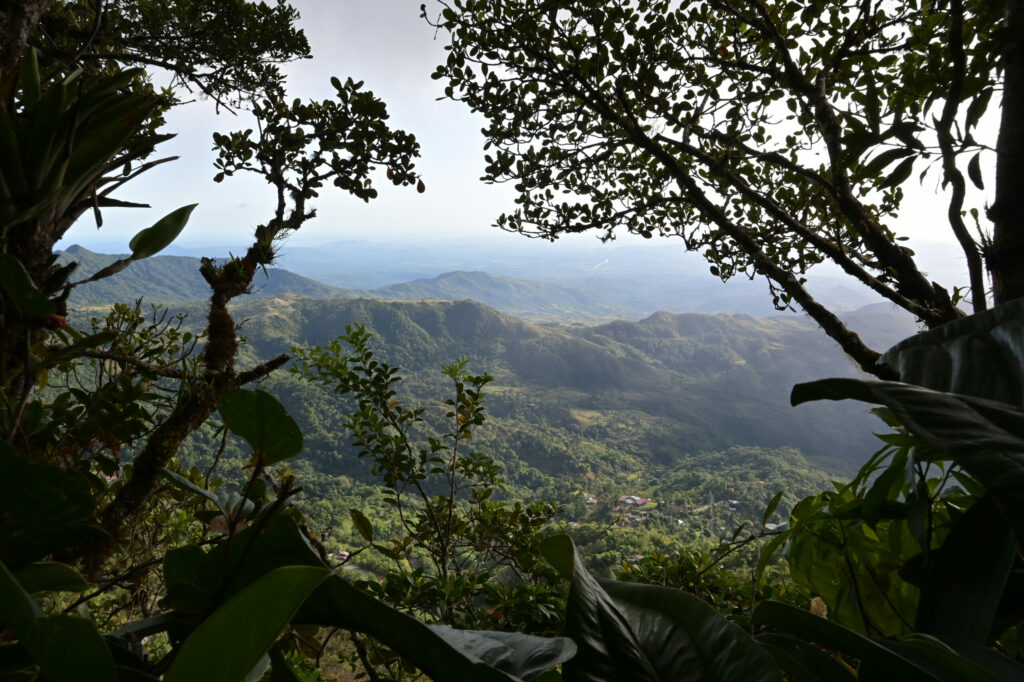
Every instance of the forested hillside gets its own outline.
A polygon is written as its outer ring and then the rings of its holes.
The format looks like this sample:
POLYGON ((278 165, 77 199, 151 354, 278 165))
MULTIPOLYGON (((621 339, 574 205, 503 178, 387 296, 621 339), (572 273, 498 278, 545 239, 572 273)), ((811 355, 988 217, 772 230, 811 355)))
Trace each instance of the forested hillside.
POLYGON ((266 359, 297 345, 320 345, 344 332, 346 325, 359 323, 375 334, 381 357, 403 369, 408 390, 424 398, 436 389, 437 368, 458 358, 467 359, 472 370, 494 375, 490 404, 494 416, 523 429, 497 441, 544 472, 576 475, 591 471, 640 470, 652 463, 680 466, 688 456, 738 445, 796 448, 831 471, 850 469, 872 451, 872 418, 856 405, 818 405, 797 409, 788 406, 788 393, 794 383, 823 375, 853 374, 849 364, 813 325, 795 316, 768 320, 739 315, 656 314, 637 323, 617 322, 591 327, 529 324, 472 301, 386 302, 367 300, 326 300, 287 296, 248 301, 237 306, 245 337, 259 358, 266 359), (587 443, 617 462, 600 464, 600 456, 583 456, 574 444, 587 443))
MULTIPOLYGON (((132 301, 142 297, 151 302, 160 303, 204 300, 209 297, 209 287, 199 273, 200 258, 185 256, 160 256, 131 263, 126 269, 107 278, 73 289, 69 300, 73 307, 107 305, 117 302, 132 301)), ((291 293, 320 297, 346 295, 345 291, 281 269, 267 267, 265 276, 261 273, 254 283, 253 295, 268 296, 291 293)), ((58 263, 78 262, 73 278, 76 282, 84 280, 118 260, 116 255, 96 253, 75 244, 59 254, 58 263)))

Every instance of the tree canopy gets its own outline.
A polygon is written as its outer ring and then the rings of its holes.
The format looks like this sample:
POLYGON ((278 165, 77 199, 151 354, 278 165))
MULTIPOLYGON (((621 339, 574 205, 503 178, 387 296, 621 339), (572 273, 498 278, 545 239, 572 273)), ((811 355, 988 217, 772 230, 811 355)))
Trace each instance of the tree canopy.
POLYGON ((802 307, 865 370, 890 379, 896 374, 808 290, 805 274, 816 264, 830 262, 868 288, 934 327, 964 315, 956 304, 966 295, 976 312, 987 307, 985 266, 991 274, 997 302, 1024 294, 1006 261, 1020 239, 1019 211, 1012 211, 1021 176, 1010 161, 1020 155, 1019 117, 1012 119, 1017 93, 1008 91, 1019 68, 1019 20, 1013 15, 1003 22, 996 2, 931 2, 707 0, 703 2, 539 0, 511 3, 482 0, 451 0, 427 20, 450 34, 449 56, 433 76, 447 82, 446 94, 486 116, 486 181, 516 183, 518 209, 496 220, 505 229, 550 239, 569 233, 600 229, 607 240, 621 229, 645 236, 677 236, 709 261, 711 273, 724 280, 737 275, 766 277, 777 307, 802 307), (930 177, 940 180, 948 206, 948 225, 962 249, 970 274, 970 291, 951 290, 924 274, 896 228, 907 182, 930 177), (999 148, 979 131, 978 122, 1001 94, 1004 112, 999 148), (968 187, 983 187, 981 166, 999 160, 995 205, 986 214, 982 196, 968 187))

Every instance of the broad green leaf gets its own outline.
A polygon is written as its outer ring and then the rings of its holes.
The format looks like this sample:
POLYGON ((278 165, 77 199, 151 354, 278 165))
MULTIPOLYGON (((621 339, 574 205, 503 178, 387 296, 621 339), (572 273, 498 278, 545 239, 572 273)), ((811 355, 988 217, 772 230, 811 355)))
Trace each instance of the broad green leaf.
POLYGON ((374 531, 371 523, 361 511, 354 508, 350 510, 350 516, 354 526, 363 539, 370 543, 374 542, 374 531))
MULTIPOLYGON (((886 646, 891 650, 898 653, 933 675, 934 679, 944 682, 1001 682, 1004 678, 999 677, 953 650, 943 643, 926 635, 914 634, 901 641, 887 641, 886 646)), ((877 672, 879 677, 887 674, 887 669, 876 665, 871 672, 877 672)))
POLYGON ((31 648, 34 644, 35 638, 35 621, 45 616, 40 608, 1 560, 0 563, 0 618, 16 632, 24 643, 31 648))
POLYGON ((771 655, 792 680, 799 682, 840 682, 857 680, 855 675, 832 656, 823 651, 813 643, 786 635, 774 634, 763 634, 755 637, 756 641, 771 655))
POLYGON ((0 561, 0 617, 18 636, 22 645, 30 652, 35 663, 44 671, 46 678, 55 682, 111 682, 117 678, 113 659, 101 636, 93 624, 85 620, 68 616, 46 617, 41 609, 5 566, 0 561))
POLYGON ((979 501, 958 520, 940 549, 936 552, 923 583, 915 629, 935 636, 954 646, 987 644, 990 636, 1001 634, 991 632, 1005 585, 1016 555, 1014 536, 989 496, 979 501))
MULTIPOLYGON (((393 608, 351 585, 334 574, 307 602, 296 617, 296 622, 332 627, 340 627, 366 633, 400 654, 432 679, 448 682, 511 682, 528 679, 519 677, 487 664, 471 652, 454 645, 428 626, 412 617, 393 608)), ((560 648, 568 654, 570 643, 558 644, 537 644, 538 655, 543 658, 551 655, 552 650, 560 648)), ((534 657, 526 645, 517 654, 522 665, 528 663, 534 657)))
POLYGON ((80 338, 70 345, 58 348, 48 354, 40 363, 40 367, 51 367, 59 363, 79 357, 87 350, 112 342, 117 338, 117 334, 113 332, 101 332, 80 338))
POLYGON ((219 608, 186 639, 165 678, 165 682, 192 682, 196 680, 239 680, 246 676, 267 652, 303 602, 331 573, 328 569, 310 566, 285 566, 271 571, 248 586, 219 608))
POLYGON ((753 625, 773 628, 803 641, 816 643, 836 651, 848 654, 860 660, 862 664, 886 670, 891 677, 905 682, 935 682, 935 678, 908 659, 888 649, 881 643, 807 611, 775 601, 764 601, 756 607, 751 620, 753 625))
POLYGON ((18 570, 15 577, 25 591, 31 594, 39 592, 52 591, 81 592, 88 589, 88 584, 80 574, 68 565, 53 561, 32 563, 18 570))
POLYGON ((763 514, 762 521, 762 526, 766 525, 777 508, 782 498, 784 491, 778 491, 769 502, 763 514))
POLYGON ((20 261, 12 255, 6 254, 0 254, 0 287, 7 293, 19 314, 31 318, 43 318, 55 312, 55 308, 50 300, 37 289, 31 278, 20 261))
POLYGON ((1024 489, 1024 412, 1004 403, 951 393, 944 393, 902 383, 846 379, 828 379, 795 386, 791 398, 794 405, 811 400, 827 399, 838 400, 848 398, 887 405, 911 433, 936 450, 949 456, 985 487, 1020 541, 1024 541, 1024 499, 1019 492, 1024 489))
POLYGON ((1024 347, 1024 297, 907 338, 887 351, 881 360, 897 370, 903 382, 935 390, 1000 401, 1024 409, 1024 366, 1019 359, 1020 349, 1024 347))
POLYGON ((1012 659, 988 647, 973 645, 955 647, 958 653, 984 668, 1002 680, 1024 680, 1024 663, 1012 659))
POLYGON ((284 408, 275 398, 265 391, 252 391, 239 389, 226 394, 220 403, 219 410, 224 422, 232 432, 246 440, 252 448, 254 464, 264 466, 288 459, 298 454, 302 450, 303 440, 301 430, 293 418, 288 415, 284 408))
POLYGON ((911 175, 916 157, 911 157, 903 160, 885 179, 879 186, 881 188, 893 187, 902 184, 911 175))
POLYGON ((55 616, 38 620, 38 640, 35 655, 37 662, 45 672, 48 679, 54 682, 112 682, 119 679, 114 661, 110 651, 96 627, 90 621, 70 616, 55 616))
POLYGON ((162 218, 150 227, 142 230, 131 239, 129 246, 132 252, 131 256, 132 260, 140 260, 157 254, 173 242, 184 228, 197 204, 191 204, 179 208, 162 218))
POLYGON ((80 542, 103 533, 97 528, 86 524, 92 517, 95 505, 90 485, 82 475, 76 471, 27 461, 16 456, 8 443, 0 443, 0 500, 5 501, 0 511, 0 559, 12 570, 18 570, 75 542, 80 542))
POLYGON ((569 639, 564 637, 552 638, 536 636, 515 632, 460 630, 443 625, 429 625, 430 629, 455 648, 497 669, 522 680, 532 680, 572 658, 576 651, 576 645, 569 639))
POLYGON ((780 680, 778 669, 772 658, 745 633, 698 598, 681 591, 655 586, 612 581, 599 582, 586 571, 568 536, 556 536, 542 542, 541 553, 562 575, 572 580, 567 609, 566 634, 575 640, 580 653, 563 666, 563 676, 567 681, 584 680, 599 682, 623 679, 642 680, 780 680))
MULTIPOLYGON (((455 682, 514 682, 521 679, 488 665, 473 655, 454 646, 424 623, 387 605, 335 575, 330 575, 301 606, 292 619, 292 623, 344 628, 366 633, 387 645, 434 679, 455 682)), ((264 523, 257 523, 237 535, 231 543, 223 543, 205 553, 197 547, 191 546, 169 552, 165 561, 165 572, 168 589, 167 602, 175 609, 190 613, 200 613, 213 595, 213 590, 225 570, 232 577, 223 590, 224 598, 230 599, 280 567, 289 566, 327 567, 289 516, 277 516, 264 523)), ((571 644, 537 643, 537 655, 544 656, 554 648, 568 650, 571 644)), ((520 664, 526 665, 531 659, 526 647, 522 647, 520 664)))
POLYGON ((977 152, 971 159, 968 164, 968 175, 973 184, 979 189, 984 189, 984 184, 980 166, 980 156, 981 152, 977 152))
MULTIPOLYGON (((487 665, 476 657, 455 647, 420 621, 387 605, 335 575, 331 575, 301 607, 293 619, 293 623, 345 628, 368 634, 400 654, 433 679, 449 682, 513 682, 520 679, 487 665)), ((191 599, 202 598, 203 585, 213 585, 224 565, 237 567, 226 593, 232 595, 279 566, 296 565, 323 567, 324 563, 290 518, 280 515, 261 527, 257 524, 238 535, 228 548, 226 542, 200 557, 201 551, 181 562, 181 569, 174 572, 184 582, 178 586, 180 594, 191 590, 191 599)), ((542 651, 550 647, 544 644, 542 651)))

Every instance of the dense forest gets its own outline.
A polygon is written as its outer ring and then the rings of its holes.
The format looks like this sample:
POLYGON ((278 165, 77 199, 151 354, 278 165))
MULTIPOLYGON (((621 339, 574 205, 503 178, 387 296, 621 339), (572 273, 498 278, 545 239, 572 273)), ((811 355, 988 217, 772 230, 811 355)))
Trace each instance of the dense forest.
POLYGON ((551 240, 578 232, 667 237, 704 257, 714 278, 760 280, 779 315, 621 314, 623 298, 593 299, 568 286, 465 273, 356 292, 275 269, 289 236, 316 220, 320 194, 336 191, 370 203, 382 184, 424 194, 417 137, 392 125, 387 105, 360 81, 332 76, 326 100, 290 97, 285 72, 313 55, 293 5, 242 0, 29 0, 0 6, 0 678, 62 682, 296 680, 596 681, 611 680, 1012 680, 1024 678, 1024 362, 1021 180, 1024 176, 1024 22, 1019 2, 718 1, 438 0, 420 8, 425 29, 445 38, 446 60, 433 71, 445 95, 484 118, 484 182, 512 184, 516 208, 495 218, 498 228, 551 240), (186 202, 134 236, 121 256, 56 247, 75 223, 143 205, 120 197, 122 186, 174 158, 161 157, 168 113, 198 96, 255 121, 251 128, 213 134, 214 182, 229 187, 243 174, 266 183, 269 211, 232 255, 160 258, 189 222, 197 204, 186 202), (969 276, 968 288, 928 278, 899 230, 904 188, 930 176, 969 276), (823 262, 909 317, 831 305, 813 282, 823 262), (532 321, 514 315, 535 297, 547 301, 532 321))

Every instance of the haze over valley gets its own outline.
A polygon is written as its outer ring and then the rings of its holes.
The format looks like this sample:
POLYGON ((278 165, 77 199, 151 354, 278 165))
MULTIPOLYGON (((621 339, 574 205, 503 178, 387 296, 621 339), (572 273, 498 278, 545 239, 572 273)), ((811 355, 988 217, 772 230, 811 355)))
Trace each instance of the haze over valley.
MULTIPOLYGON (((403 396, 419 405, 438 404, 448 389, 438 369, 461 357, 470 371, 495 377, 488 389, 488 420, 472 444, 501 463, 514 495, 567 504, 565 522, 616 521, 609 502, 626 493, 666 499, 662 520, 678 536, 714 535, 757 515, 774 492, 787 490, 787 501, 826 486, 829 478, 852 473, 880 444, 872 434, 882 425, 862 405, 847 402, 789 406, 789 391, 796 382, 857 374, 838 347, 803 315, 773 311, 763 284, 737 279, 725 285, 702 272, 674 267, 672 257, 636 247, 580 249, 563 258, 524 246, 534 257, 499 249, 454 252, 440 245, 387 246, 355 241, 315 249, 285 248, 282 265, 256 277, 254 291, 232 307, 247 343, 242 348, 247 364, 258 364, 298 346, 324 345, 358 323, 374 334, 372 346, 381 359, 401 368, 403 396), (708 500, 734 501, 713 524, 706 515, 708 500), (574 506, 582 494, 601 500, 601 506, 574 506)), ((330 391, 277 371, 265 384, 298 420, 306 437, 304 456, 292 465, 305 473, 308 502, 326 524, 337 516, 329 499, 357 500, 369 513, 378 506, 370 463, 359 458, 343 422, 355 406, 330 391)), ((114 301, 139 299, 189 313, 189 325, 199 332, 208 288, 198 273, 199 259, 189 255, 161 255, 140 262, 71 296, 71 302, 92 316, 114 301)), ((915 332, 913 320, 840 284, 826 281, 821 291, 868 342, 882 349, 915 332)), ((61 257, 79 262, 78 278, 111 264, 117 257, 72 246, 61 257)), ((201 464, 215 445, 208 427, 184 450, 183 459, 201 464)), ((382 523, 388 511, 376 510, 382 523)))

